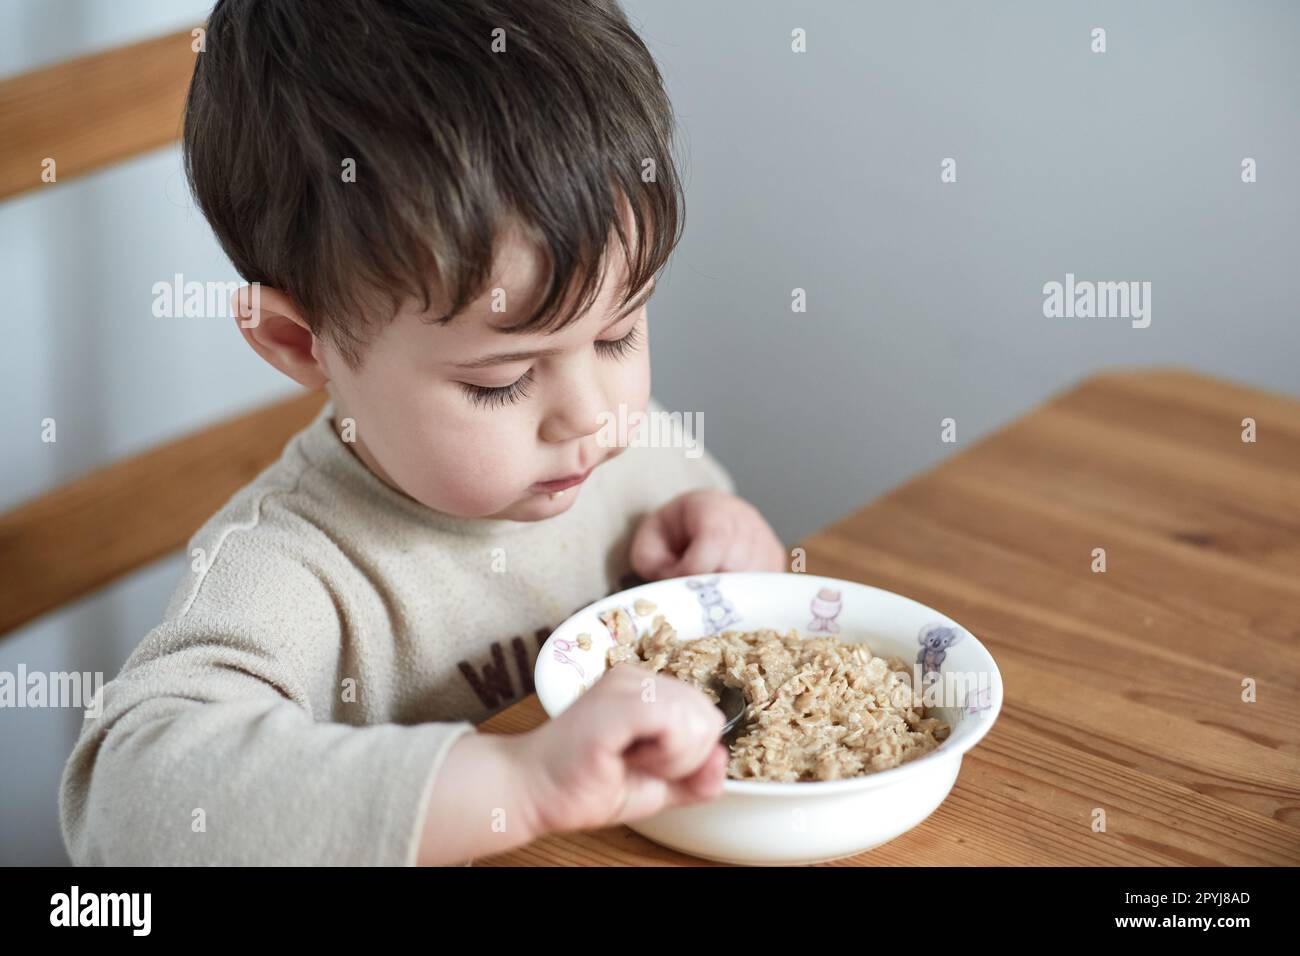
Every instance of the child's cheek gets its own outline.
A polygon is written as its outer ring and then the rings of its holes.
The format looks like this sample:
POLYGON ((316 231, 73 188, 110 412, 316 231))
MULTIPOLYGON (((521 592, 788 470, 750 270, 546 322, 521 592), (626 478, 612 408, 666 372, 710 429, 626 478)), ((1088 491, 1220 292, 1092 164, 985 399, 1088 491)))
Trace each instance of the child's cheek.
POLYGON ((436 437, 421 468, 430 495, 444 502, 433 507, 458 514, 481 516, 493 514, 507 507, 525 495, 528 485, 545 476, 532 473, 538 468, 533 447, 508 428, 486 422, 476 428, 436 437))

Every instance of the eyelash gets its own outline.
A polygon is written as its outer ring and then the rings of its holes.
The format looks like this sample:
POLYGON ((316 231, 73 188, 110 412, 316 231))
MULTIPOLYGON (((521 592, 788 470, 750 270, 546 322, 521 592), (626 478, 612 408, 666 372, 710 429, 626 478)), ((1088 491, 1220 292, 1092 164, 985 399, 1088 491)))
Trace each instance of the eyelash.
POLYGON ((633 326, 630 332, 620 340, 608 341, 599 340, 594 343, 598 352, 603 356, 618 359, 624 358, 638 347, 640 343, 638 326, 633 326))
MULTIPOLYGON (((476 404, 483 407, 500 407, 519 402, 527 397, 529 385, 533 383, 533 372, 530 368, 520 379, 510 385, 501 387, 487 387, 465 383, 461 383, 469 398, 476 404)), ((630 332, 621 339, 613 341, 598 341, 594 343, 599 354, 606 358, 623 359, 640 346, 639 328, 635 325, 630 332)))
POLYGON ((531 368, 520 379, 508 386, 500 387, 486 387, 465 383, 461 383, 472 402, 483 407, 498 407, 519 402, 528 396, 527 387, 533 382, 533 374, 531 368))

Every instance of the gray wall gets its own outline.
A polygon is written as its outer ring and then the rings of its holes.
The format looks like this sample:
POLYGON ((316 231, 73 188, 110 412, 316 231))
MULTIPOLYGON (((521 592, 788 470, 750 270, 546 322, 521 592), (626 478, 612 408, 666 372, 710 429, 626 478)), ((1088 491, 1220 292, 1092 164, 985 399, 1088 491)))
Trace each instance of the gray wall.
POLYGON ((939 440, 939 421, 952 415, 962 442, 972 441, 1096 368, 1172 362, 1300 395, 1300 309, 1292 280, 1300 250, 1300 6, 1293 3, 672 3, 631 3, 668 77, 684 129, 690 183, 687 237, 652 308, 656 390, 673 403, 706 411, 706 438, 787 542, 797 539, 954 452, 939 440), (1120 319, 1044 319, 1042 287, 1069 272, 1081 279, 1151 281, 1152 323, 1141 330, 1120 319), (807 30, 807 53, 790 53, 791 28, 807 30), (1090 52, 1093 27, 1107 29, 1107 53, 1090 52), (790 312, 794 287, 807 289, 808 312, 790 312), (1241 182, 1241 160, 1257 159, 1258 182, 1241 182), (957 182, 940 183, 940 162, 957 160, 957 182))
MULTIPOLYGON (((785 541, 793 542, 940 460, 1092 371, 1105 367, 1176 363, 1299 396, 1300 318, 1292 285, 1300 225, 1300 13, 1294 3, 917 3, 624 1, 665 72, 679 116, 688 193, 687 234, 650 307, 655 395, 670 408, 703 412, 706 440, 785 541), (1080 279, 1152 282, 1151 326, 1137 330, 1125 319, 1045 319, 1042 286, 1070 272, 1080 279), (940 443, 939 421, 956 417, 961 444, 940 443), (1258 161, 1258 183, 1241 183, 1242 158, 1258 161), (1090 52, 1092 28, 1106 28, 1108 52, 1090 52), (957 182, 940 183, 940 161, 957 160, 957 182), (790 31, 807 30, 807 53, 791 53, 790 31), (791 289, 806 289, 807 312, 791 312, 791 289)), ((222 281, 235 277, 186 193, 175 148, 0 205, 0 280, 6 290, 1 508, 98 464, 295 390, 247 349, 228 322, 153 319, 150 287, 176 273, 222 281), (60 442, 40 444, 39 421, 57 417, 60 442)), ((141 635, 158 619, 183 564, 176 556, 0 642, 0 670, 103 670, 110 679, 141 635)), ((58 776, 76 733, 79 712, 0 712, 0 863, 64 862, 54 805, 58 776)), ((207 3, 19 0, 0 6, 0 75, 183 26, 204 16, 207 3)))

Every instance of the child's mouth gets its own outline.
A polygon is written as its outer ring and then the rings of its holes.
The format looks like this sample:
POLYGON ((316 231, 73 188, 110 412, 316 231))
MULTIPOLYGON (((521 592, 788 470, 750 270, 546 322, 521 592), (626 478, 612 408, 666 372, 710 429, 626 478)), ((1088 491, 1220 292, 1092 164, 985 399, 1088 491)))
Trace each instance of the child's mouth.
POLYGON ((532 487, 534 491, 545 493, 552 493, 564 490, 582 483, 590 474, 594 466, 583 473, 558 479, 535 483, 532 487))

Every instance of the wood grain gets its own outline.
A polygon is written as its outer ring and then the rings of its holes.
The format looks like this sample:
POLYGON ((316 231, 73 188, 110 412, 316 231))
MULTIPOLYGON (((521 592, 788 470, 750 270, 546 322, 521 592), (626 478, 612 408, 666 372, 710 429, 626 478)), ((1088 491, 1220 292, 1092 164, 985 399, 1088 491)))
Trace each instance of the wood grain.
POLYGON ((93 472, 0 515, 0 638, 35 617, 84 595, 149 562, 182 548, 193 533, 241 487, 278 458, 290 437, 310 422, 323 406, 327 394, 321 389, 283 400, 214 425, 93 472))
MULTIPOLYGON (((1300 401, 1177 368, 1121 370, 1091 377, 805 541, 809 571, 897 591, 946 612, 971 630, 993 653, 1005 682, 1005 707, 989 735, 965 757, 954 791, 932 816, 902 837, 857 857, 823 865, 1300 865, 1300 401), (1242 442, 1242 418, 1256 420, 1258 442, 1242 442), (1257 681, 1258 701, 1242 702, 1242 680, 1257 681), (1106 573, 1091 571, 1094 547, 1106 551, 1106 573), (1106 810, 1106 832, 1092 832, 1093 808, 1106 810)), ((714 865, 653 844, 624 826, 591 833, 558 835, 474 865, 714 865)), ((533 695, 481 725, 487 732, 522 733, 546 719, 533 695)))
POLYGON ((181 132, 183 107, 195 61, 189 29, 74 59, 0 80, 0 200, 37 188, 46 188, 177 140, 181 132), (41 178, 46 157, 56 162, 57 183, 46 183, 41 178))

